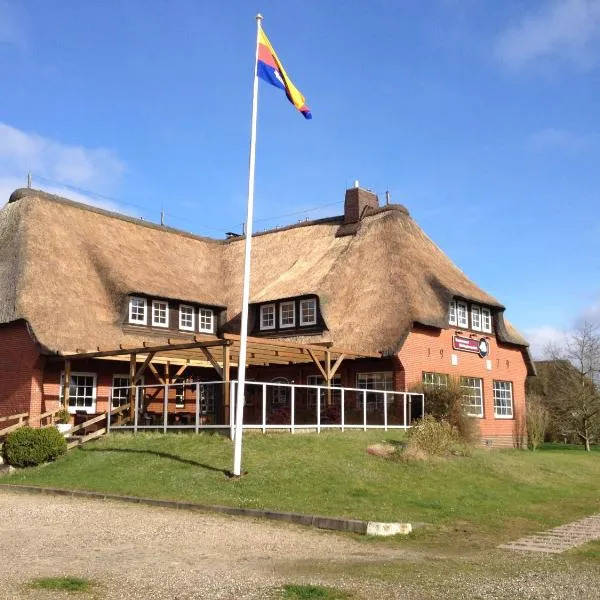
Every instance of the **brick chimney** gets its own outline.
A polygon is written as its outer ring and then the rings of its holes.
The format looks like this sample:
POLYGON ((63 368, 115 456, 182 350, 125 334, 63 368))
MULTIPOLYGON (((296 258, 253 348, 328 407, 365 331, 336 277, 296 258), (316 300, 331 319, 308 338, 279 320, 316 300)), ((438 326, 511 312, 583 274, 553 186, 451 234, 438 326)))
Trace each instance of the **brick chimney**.
POLYGON ((344 213, 344 218, 343 223, 338 230, 336 234, 337 237, 348 235, 354 235, 358 230, 360 226, 360 221, 374 210, 379 208, 378 196, 372 192, 359 187, 359 182, 356 181, 354 187, 346 190, 345 196, 344 213))

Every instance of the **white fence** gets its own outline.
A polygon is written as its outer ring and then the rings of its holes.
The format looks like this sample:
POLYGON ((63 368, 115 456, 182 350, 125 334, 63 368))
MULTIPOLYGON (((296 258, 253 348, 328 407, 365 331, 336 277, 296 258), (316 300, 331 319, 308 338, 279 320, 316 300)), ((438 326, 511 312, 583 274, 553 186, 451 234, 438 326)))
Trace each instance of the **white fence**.
MULTIPOLYGON (((357 388, 334 387, 246 381, 243 429, 266 432, 270 430, 286 430, 292 433, 298 430, 355 429, 407 429, 415 419, 424 415, 424 398, 422 394, 357 388)), ((160 430, 165 431, 229 429, 232 437, 235 425, 235 407, 237 381, 213 381, 209 382, 184 382, 161 385, 136 386, 134 422, 124 426, 112 419, 107 428, 114 430, 160 430), (229 391, 230 407, 224 405, 225 385, 229 391)), ((129 387, 113 388, 112 407, 128 402, 129 387)))

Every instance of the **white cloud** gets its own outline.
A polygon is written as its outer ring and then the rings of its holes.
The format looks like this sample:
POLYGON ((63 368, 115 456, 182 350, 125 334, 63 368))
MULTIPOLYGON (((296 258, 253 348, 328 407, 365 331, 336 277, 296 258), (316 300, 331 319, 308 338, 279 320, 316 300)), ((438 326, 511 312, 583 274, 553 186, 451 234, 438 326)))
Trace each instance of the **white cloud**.
POLYGON ((33 187, 103 208, 123 212, 118 203, 80 191, 74 190, 69 186, 82 187, 101 195, 111 193, 118 184, 125 169, 125 165, 114 152, 103 148, 91 149, 75 145, 69 145, 35 134, 22 131, 4 123, 0 123, 0 204, 4 203, 15 189, 26 185, 27 173, 31 171, 33 178, 33 187))
POLYGON ((598 55, 597 51, 600 40, 600 0, 552 0, 540 9, 527 15, 516 25, 503 32, 497 39, 494 51, 496 57, 510 67, 520 68, 538 60, 556 58, 571 62, 583 67, 590 67, 595 64, 598 55))
POLYGON ((589 134, 580 134, 570 130, 558 128, 547 128, 530 135, 526 140, 526 149, 531 152, 538 154, 554 153, 555 152, 572 155, 578 155, 594 146, 594 139, 589 134))
POLYGON ((562 348, 568 335, 568 332, 549 326, 525 329, 525 337, 529 343, 532 356, 536 360, 542 359, 546 357, 546 348, 550 345, 556 345, 562 348))

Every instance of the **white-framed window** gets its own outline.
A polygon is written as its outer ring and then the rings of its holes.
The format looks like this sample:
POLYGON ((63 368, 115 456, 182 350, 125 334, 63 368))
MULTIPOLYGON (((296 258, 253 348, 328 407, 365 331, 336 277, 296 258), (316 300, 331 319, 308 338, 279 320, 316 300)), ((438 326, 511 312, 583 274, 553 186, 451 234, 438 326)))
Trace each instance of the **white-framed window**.
POLYGON ((492 322, 491 313, 490 309, 486 308, 482 308, 482 331, 488 333, 492 333, 492 322))
POLYGON ((279 306, 279 324, 281 328, 289 328, 295 326, 295 301, 287 301, 285 302, 281 302, 279 306))
MULTIPOLYGON (((371 372, 369 373, 357 373, 356 380, 356 387, 360 389, 364 389, 384 391, 393 391, 393 372, 371 372)), ((384 398, 384 394, 380 393, 366 393, 367 410, 371 411, 383 408, 384 398)), ((361 408, 363 401, 363 393, 357 394, 357 408, 361 408)))
POLYGON ((422 372, 422 382, 424 386, 437 387, 448 387, 448 375, 446 374, 431 372, 422 372))
MULTIPOLYGON (((74 413, 78 411, 83 411, 90 414, 96 412, 96 373, 72 372, 70 377, 68 409, 70 413, 74 413)), ((60 398, 62 404, 63 399, 63 394, 64 372, 61 372, 60 398)))
POLYGON ((481 378, 465 377, 461 377, 461 387, 463 391, 463 404, 469 416, 482 417, 484 416, 483 407, 483 383, 481 378))
POLYGON ((456 302, 457 310, 457 326, 463 328, 468 328, 469 324, 468 315, 468 305, 464 302, 456 302))
MULTIPOLYGON (((275 385, 267 387, 271 390, 271 408, 275 409, 283 407, 287 407, 290 405, 291 389, 288 385, 275 385)), ((290 383, 288 379, 283 377, 277 377, 271 380, 273 384, 288 384, 290 383)))
POLYGON ((185 381, 185 377, 173 377, 173 383, 177 385, 175 385, 175 408, 185 408, 185 394, 186 390, 185 381))
POLYGON ((493 380, 493 387, 494 413, 496 418, 504 418, 508 419, 513 417, 513 405, 512 382, 506 381, 499 381, 493 380))
POLYGON ((214 333, 214 313, 212 309, 200 308, 199 311, 199 328, 200 332, 210 333, 214 333))
POLYGON ((167 328, 169 324, 169 306, 166 301, 152 300, 152 325, 154 326, 167 328))
POLYGON ((204 415, 211 415, 215 414, 216 392, 217 386, 218 384, 211 383, 209 384, 202 384, 199 386, 200 394, 200 413, 204 415))
POLYGON ((471 328, 476 331, 481 331, 481 307, 477 305, 471 305, 471 328))
MULTIPOLYGON (((129 385, 130 380, 129 375, 113 375, 113 381, 111 391, 111 400, 112 408, 116 408, 129 403, 129 385)), ((143 387, 137 387, 138 403, 138 410, 143 410, 142 404, 143 392, 143 387)), ((144 380, 142 376, 138 382, 138 386, 144 386, 144 380)))
POLYGON ((457 326, 457 316, 456 301, 451 301, 449 304, 449 325, 457 326))
POLYGON ((312 325, 316 324, 317 316, 316 298, 311 298, 309 299, 304 299, 300 301, 300 325, 303 326, 308 325, 312 325))
POLYGON ((260 329, 263 330, 275 329, 275 304, 267 304, 260 307, 260 329))
POLYGON ((179 306, 179 329, 189 331, 195 331, 195 311, 193 306, 183 304, 179 306))
POLYGON ((140 297, 131 297, 129 300, 129 323, 140 324, 147 325, 147 299, 140 297))

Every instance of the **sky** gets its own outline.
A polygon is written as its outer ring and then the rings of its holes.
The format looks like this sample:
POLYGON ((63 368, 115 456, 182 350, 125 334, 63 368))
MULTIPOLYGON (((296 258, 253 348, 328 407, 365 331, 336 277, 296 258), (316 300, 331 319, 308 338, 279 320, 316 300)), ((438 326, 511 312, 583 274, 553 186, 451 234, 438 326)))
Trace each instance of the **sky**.
POLYGON ((29 0, 0 0, 0 205, 32 174, 33 186, 158 223, 163 209, 167 225, 221 239, 227 231, 241 231, 245 219, 252 88, 257 12, 264 14, 263 26, 292 80, 305 96, 314 118, 306 122, 276 87, 260 84, 256 176, 255 231, 341 213, 345 190, 356 180, 383 198, 387 189, 393 202, 404 204, 422 228, 470 278, 507 307, 506 316, 530 341, 534 356, 542 356, 546 342, 561 340, 584 320, 600 321, 600 223, 598 205, 600 186, 600 0, 287 0, 224 0, 104 0, 100 2, 29 0))

